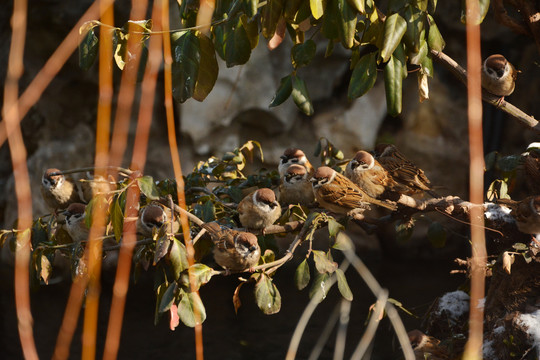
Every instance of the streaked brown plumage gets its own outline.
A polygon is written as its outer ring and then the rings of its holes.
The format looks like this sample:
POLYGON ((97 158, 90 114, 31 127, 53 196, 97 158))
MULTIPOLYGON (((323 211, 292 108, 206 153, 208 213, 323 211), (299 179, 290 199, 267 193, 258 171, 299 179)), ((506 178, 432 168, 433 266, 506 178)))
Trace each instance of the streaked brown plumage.
POLYGON ((418 330, 413 330, 408 332, 409 340, 413 349, 415 356, 415 360, 446 360, 450 359, 450 355, 447 349, 441 345, 441 341, 431 336, 429 336, 418 330))
POLYGON ((408 191, 404 192, 405 194, 409 195, 423 191, 427 192, 434 197, 438 196, 434 191, 433 193, 431 183, 424 173, 424 171, 416 166, 413 162, 408 159, 392 144, 380 144, 376 146, 374 151, 376 160, 385 168, 394 180, 400 183, 408 188, 408 191))
POLYGON ((243 271, 247 270, 252 271, 252 268, 257 265, 260 258, 260 249, 257 238, 253 233, 238 231, 220 226, 217 222, 212 222, 201 225, 209 232, 214 243, 214 248, 213 252, 216 263, 228 271, 243 271))
POLYGON ((482 87, 494 95, 501 96, 501 100, 506 96, 512 94, 515 88, 515 83, 518 71, 514 67, 503 55, 498 54, 494 54, 485 59, 482 68, 482 87))
POLYGON ((61 174, 54 174, 60 172, 60 170, 55 168, 49 168, 44 173, 42 177, 41 188, 41 192, 44 199, 47 204, 53 211, 66 209, 70 204, 83 202, 82 201, 76 186, 72 179, 61 174))
POLYGON ((526 153, 522 154, 522 158, 523 166, 525 173, 525 179, 530 192, 530 193, 535 194, 540 194, 540 149, 536 148, 529 149, 526 153))
POLYGON ((279 158, 281 159, 279 165, 278 170, 281 178, 284 176, 288 167, 294 164, 300 165, 305 167, 308 174, 308 179, 312 176, 315 170, 314 168, 307 158, 305 154, 301 149, 295 148, 289 148, 284 151, 284 154, 279 158))
POLYGON ((282 182, 279 188, 279 199, 282 204, 299 204, 305 206, 314 203, 314 195, 311 183, 309 182, 306 168, 304 166, 293 164, 287 170, 284 176, 281 178, 282 182))
POLYGON ((68 233, 74 242, 79 242, 87 240, 89 233, 89 229, 85 223, 85 212, 86 206, 81 203, 71 203, 64 212, 65 217, 66 221, 66 229, 68 233))
POLYGON ((498 199, 496 203, 504 205, 512 209, 511 215, 515 219, 518 230, 527 234, 540 234, 540 195, 535 195, 526 198, 520 201, 516 201, 508 199, 498 199))
POLYGON ((313 188, 316 199, 323 208, 339 214, 347 214, 356 209, 366 208, 371 204, 377 205, 392 210, 397 208, 395 204, 388 202, 378 200, 368 195, 350 180, 329 167, 324 166, 318 168, 310 181, 313 183, 313 188))
POLYGON ((239 204, 237 209, 242 226, 249 229, 261 229, 263 230, 274 223, 281 216, 281 208, 277 200, 274 192, 268 188, 261 188, 246 196, 239 204))

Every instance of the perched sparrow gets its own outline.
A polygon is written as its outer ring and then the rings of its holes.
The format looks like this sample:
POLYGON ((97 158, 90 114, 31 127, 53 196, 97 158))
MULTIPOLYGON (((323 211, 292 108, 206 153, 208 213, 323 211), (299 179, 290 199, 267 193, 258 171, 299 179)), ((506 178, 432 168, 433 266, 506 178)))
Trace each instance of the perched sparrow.
POLYGON ((98 194, 102 194, 107 195, 112 189, 110 182, 106 179, 101 176, 91 176, 90 174, 88 179, 80 180, 80 185, 82 190, 84 201, 88 202, 95 196, 98 194))
POLYGON ((311 183, 309 182, 306 168, 300 165, 294 164, 288 167, 285 174, 282 178, 282 183, 279 188, 279 198, 281 203, 286 204, 298 204, 306 206, 314 202, 314 195, 311 183))
POLYGON ((246 196, 239 204, 237 209, 239 214, 240 221, 243 227, 250 229, 261 229, 264 231, 265 228, 273 224, 281 215, 281 208, 276 199, 275 193, 270 188, 261 188, 246 196))
POLYGON ((514 91, 516 78, 518 72, 510 62, 503 56, 499 54, 495 54, 488 57, 484 62, 482 68, 482 87, 484 88, 489 92, 500 97, 499 104, 503 99, 504 97, 510 95, 514 91))
POLYGON ((451 359, 447 349, 444 346, 440 345, 440 340, 433 337, 429 336, 418 330, 413 330, 408 332, 409 340, 413 349, 415 356, 416 360, 444 360, 451 359))
POLYGON ((516 201, 508 199, 498 199, 496 203, 502 204, 512 209, 511 214, 515 220, 519 231, 528 234, 540 234, 540 195, 534 195, 526 198, 520 201, 516 201))
POLYGON ((329 167, 324 166, 317 169, 311 181, 316 199, 322 207, 335 213, 342 214, 347 214, 356 209, 361 208, 365 208, 372 204, 387 208, 394 211, 397 207, 393 204, 378 200, 367 195, 364 191, 359 188, 350 180, 329 167))
POLYGON ((346 165, 345 175, 355 184, 362 189, 365 193, 374 198, 380 197, 385 191, 406 192, 408 188, 396 182, 387 171, 371 154, 365 151, 358 151, 353 159, 346 165))
POLYGON ((521 154, 522 158, 523 165, 525 173, 525 177, 527 185, 533 194, 540 194, 540 143, 533 143, 528 146, 526 153, 521 154))
MULTIPOLYGON (((170 226, 170 222, 173 221, 173 234, 179 231, 180 226, 179 222, 173 219, 173 212, 168 208, 157 202, 153 202, 143 207, 139 212, 139 216, 137 220, 137 233, 147 238, 151 238, 153 235, 153 230, 154 228, 158 230, 164 225, 170 226)), ((167 229, 167 233, 171 230, 167 229)))
POLYGON ((202 225, 210 234, 215 245, 213 253, 216 263, 228 271, 233 271, 238 272, 246 270, 251 270, 257 264, 261 255, 257 238, 254 234, 247 232, 242 232, 219 226, 216 222, 208 223, 202 225))
POLYGON ((86 206, 81 203, 71 203, 64 212, 66 219, 66 229, 68 233, 74 242, 80 242, 87 239, 89 234, 89 229, 85 223, 85 210, 86 206))
POLYGON ((309 177, 313 176, 315 170, 307 158, 304 152, 297 148, 289 148, 284 151, 284 153, 281 157, 280 163, 278 168, 281 179, 285 174, 288 167, 294 164, 301 165, 306 168, 309 177))
POLYGON ((378 144, 375 149, 375 158, 388 172, 395 181, 405 186, 408 190, 402 193, 409 195, 423 191, 427 192, 434 197, 439 197, 436 193, 431 190, 432 186, 428 178, 425 176, 424 171, 417 167, 413 162, 408 159, 397 149, 395 145, 389 144, 378 144))
POLYGON ((72 180, 62 175, 54 175, 61 171, 55 168, 51 168, 46 170, 42 177, 41 190, 42 195, 45 201, 50 208, 56 211, 58 209, 62 210, 67 208, 71 204, 76 202, 80 203, 81 201, 77 188, 72 180))

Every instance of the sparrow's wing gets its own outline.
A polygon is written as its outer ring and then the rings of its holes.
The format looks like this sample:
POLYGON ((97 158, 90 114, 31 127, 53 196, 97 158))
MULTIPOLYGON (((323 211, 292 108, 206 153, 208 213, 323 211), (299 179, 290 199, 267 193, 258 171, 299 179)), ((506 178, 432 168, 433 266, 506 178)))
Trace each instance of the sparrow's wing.
POLYGON ((394 179, 407 185, 414 188, 418 188, 422 190, 431 190, 431 183, 422 170, 417 167, 410 161, 404 161, 400 157, 389 157, 385 156, 377 159, 382 166, 387 170, 394 179))

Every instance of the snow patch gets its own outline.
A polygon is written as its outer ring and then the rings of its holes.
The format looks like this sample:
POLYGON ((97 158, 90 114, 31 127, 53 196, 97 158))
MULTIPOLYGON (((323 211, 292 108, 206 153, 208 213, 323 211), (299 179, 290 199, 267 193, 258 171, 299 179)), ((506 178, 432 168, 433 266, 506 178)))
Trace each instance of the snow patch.
POLYGON ((487 203, 483 205, 487 206, 486 207, 485 215, 486 219, 493 221, 513 222, 515 221, 510 214, 512 210, 506 207, 491 203, 487 203))
POLYGON ((438 305, 438 309, 436 313, 440 315, 443 311, 446 312, 449 318, 452 322, 456 323, 459 317, 469 311, 469 300, 470 298, 468 294, 459 290, 457 291, 447 293, 440 298, 438 305))
POLYGON ((517 324, 527 328, 527 333, 529 336, 533 346, 537 349, 537 355, 540 356, 540 310, 537 310, 534 312, 520 315, 517 320, 517 324))
POLYGON ((501 326, 496 327, 498 328, 493 329, 493 333, 494 335, 498 335, 503 333, 505 329, 505 327, 501 325, 501 326))
POLYGON ((482 347, 483 357, 484 359, 497 360, 499 359, 496 356, 494 348, 493 349, 494 340, 488 340, 483 343, 483 349, 482 347))

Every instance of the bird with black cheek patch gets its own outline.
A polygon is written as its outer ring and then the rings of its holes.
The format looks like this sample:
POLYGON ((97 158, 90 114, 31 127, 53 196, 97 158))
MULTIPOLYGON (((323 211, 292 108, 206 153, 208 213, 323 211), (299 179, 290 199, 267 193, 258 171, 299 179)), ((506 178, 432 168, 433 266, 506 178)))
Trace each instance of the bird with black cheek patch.
POLYGON ((425 334, 419 330, 413 330, 407 333, 410 341, 416 360, 424 360, 428 359, 433 360, 447 360, 451 358, 448 351, 445 347, 441 345, 439 340, 431 336, 425 334))
POLYGON ((482 87, 492 94, 499 96, 498 105, 500 105, 505 97, 513 93, 518 72, 510 62, 502 55, 498 54, 494 54, 485 59, 482 68, 482 78, 481 76, 482 87))
POLYGON ((329 167, 324 166, 318 168, 311 180, 316 200, 323 208, 338 214, 348 214, 357 209, 366 209, 371 204, 383 207, 392 210, 396 210, 396 205, 385 201, 375 199, 367 194, 350 180, 329 167))
POLYGON ((258 264, 261 254, 257 238, 254 234, 235 230, 224 227, 215 222, 202 224, 202 227, 208 231, 214 243, 214 248, 213 252, 216 263, 225 269, 227 273, 234 272, 248 271, 253 272, 253 268, 258 264))
POLYGON ((287 169, 285 175, 281 178, 282 182, 279 188, 279 199, 282 204, 299 204, 305 206, 312 204, 314 201, 314 195, 311 183, 309 182, 306 168, 300 165, 294 164, 287 169))
POLYGON ((540 143, 536 142, 529 145, 525 153, 521 154, 521 158, 525 174, 525 178, 527 185, 529 189, 532 194, 540 194, 540 143))
POLYGON ((518 230, 527 234, 540 234, 540 195, 534 195, 526 198, 520 201, 516 201, 508 199, 498 199, 496 203, 504 205, 512 209, 511 216, 515 219, 518 230))
MULTIPOLYGON (((139 216, 137 220, 137 233, 147 238, 151 238, 153 235, 153 229, 159 230, 164 225, 170 226, 170 222, 173 221, 173 233, 177 233, 179 231, 180 225, 178 221, 172 218, 173 212, 168 208, 159 203, 153 202, 142 208, 139 212, 139 216)), ((167 227, 167 232, 170 232, 167 227)))
POLYGON ((406 192, 408 188, 396 182, 381 164, 369 153, 365 151, 358 151, 352 160, 347 165, 345 171, 345 175, 355 184, 370 196, 374 198, 378 198, 387 191, 398 192, 406 192))
POLYGON ((79 203, 71 203, 64 212, 66 224, 66 229, 68 233, 74 242, 79 242, 87 240, 89 233, 89 229, 85 223, 85 213, 86 205, 79 203))
POLYGON ((43 173, 41 184, 41 191, 43 198, 49 207, 54 211, 66 209, 71 203, 81 203, 82 201, 79 195, 78 189, 72 179, 60 173, 61 171, 55 168, 49 168, 43 173))
POLYGON ((315 170, 303 151, 297 148, 289 148, 284 151, 284 154, 280 157, 280 161, 278 169, 280 177, 282 179, 290 165, 296 164, 305 167, 308 174, 308 178, 312 177, 315 170))
POLYGON ((422 192, 426 192, 434 197, 439 197, 437 193, 432 190, 432 184, 425 174, 423 170, 419 168, 399 151, 395 145, 391 144, 378 144, 374 149, 375 158, 394 180, 404 186, 406 190, 400 192, 407 195, 410 195, 422 192))
POLYGON ((249 194, 241 200, 237 209, 242 226, 248 229, 258 229, 263 231, 269 226, 273 224, 281 215, 281 207, 277 201, 274 191, 268 188, 261 188, 249 194))

